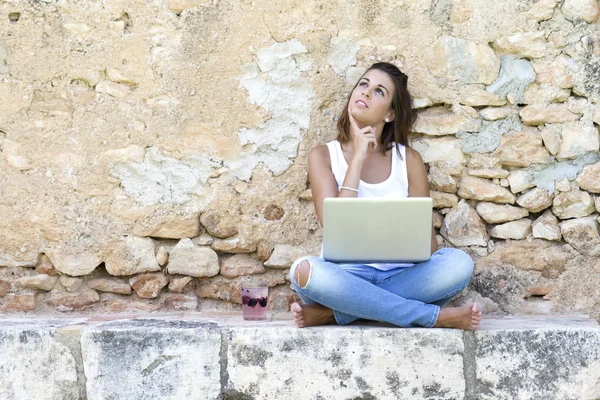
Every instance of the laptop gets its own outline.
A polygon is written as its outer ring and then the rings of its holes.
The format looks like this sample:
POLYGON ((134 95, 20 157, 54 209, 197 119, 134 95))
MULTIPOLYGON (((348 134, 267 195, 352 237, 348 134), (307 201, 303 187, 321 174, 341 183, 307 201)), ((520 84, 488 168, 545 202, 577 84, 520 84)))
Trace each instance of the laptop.
POLYGON ((399 198, 325 198, 323 220, 323 258, 328 261, 339 263, 398 263, 419 262, 429 260, 431 253, 432 199, 427 197, 399 198))

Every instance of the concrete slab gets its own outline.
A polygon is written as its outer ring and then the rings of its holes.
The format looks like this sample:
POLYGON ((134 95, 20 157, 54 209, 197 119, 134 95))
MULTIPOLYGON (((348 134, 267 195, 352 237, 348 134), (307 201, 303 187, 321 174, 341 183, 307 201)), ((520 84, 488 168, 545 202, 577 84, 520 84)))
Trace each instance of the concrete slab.
POLYGON ((532 318, 510 317, 489 322, 487 329, 465 334, 465 363, 475 368, 474 381, 466 374, 467 385, 470 389, 468 398, 487 399, 527 400, 532 399, 600 399, 600 330, 595 321, 584 317, 538 317, 532 318))
POLYGON ((220 370, 221 333, 216 324, 199 321, 178 321, 146 318, 108 322, 99 324, 83 332, 81 342, 84 368, 87 381, 87 400, 124 399, 187 399, 217 399, 221 391, 220 370))
POLYGON ((56 330, 62 327, 78 323, 82 320, 70 319, 36 319, 2 318, 0 324, 0 399, 7 400, 37 399, 52 400, 67 400, 80 398, 79 393, 76 360, 70 349, 57 338, 56 330))
POLYGON ((600 328, 595 320, 585 316, 486 316, 477 332, 442 329, 404 329, 369 321, 345 327, 333 326, 297 329, 286 313, 264 322, 244 321, 238 313, 214 315, 196 312, 178 312, 140 315, 107 315, 59 317, 27 316, 20 318, 0 315, 0 399, 225 399, 396 399, 401 398, 464 399, 600 399, 600 328))
POLYGON ((361 327, 326 327, 299 329, 289 325, 275 329, 265 329, 261 326, 228 328, 227 339, 227 372, 225 392, 255 399, 336 399, 463 398, 465 387, 463 376, 463 350, 462 333, 458 331, 361 327))

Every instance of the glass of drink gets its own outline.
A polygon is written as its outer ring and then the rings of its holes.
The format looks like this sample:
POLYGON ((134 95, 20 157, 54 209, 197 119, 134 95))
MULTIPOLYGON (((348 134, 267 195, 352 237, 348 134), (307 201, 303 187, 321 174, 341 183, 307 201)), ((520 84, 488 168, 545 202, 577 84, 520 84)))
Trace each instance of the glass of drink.
POLYGON ((244 320, 267 320, 268 291, 268 282, 265 280, 260 280, 250 279, 242 281, 241 285, 242 303, 242 312, 244 320))

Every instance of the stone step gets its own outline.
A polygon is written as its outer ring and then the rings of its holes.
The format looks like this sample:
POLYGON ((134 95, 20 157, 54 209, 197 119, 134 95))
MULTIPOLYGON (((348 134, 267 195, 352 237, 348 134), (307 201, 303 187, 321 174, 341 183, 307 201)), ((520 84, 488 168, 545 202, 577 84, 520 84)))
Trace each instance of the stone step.
POLYGON ((290 320, 273 320, 265 322, 244 321, 238 316, 209 316, 196 313, 90 317, 28 317, 0 316, 0 399, 86 399, 90 400, 143 399, 487 399, 600 399, 600 328, 595 321, 584 316, 521 316, 484 318, 480 329, 474 332, 445 329, 398 328, 376 323, 365 323, 345 327, 333 326, 297 329, 290 320))

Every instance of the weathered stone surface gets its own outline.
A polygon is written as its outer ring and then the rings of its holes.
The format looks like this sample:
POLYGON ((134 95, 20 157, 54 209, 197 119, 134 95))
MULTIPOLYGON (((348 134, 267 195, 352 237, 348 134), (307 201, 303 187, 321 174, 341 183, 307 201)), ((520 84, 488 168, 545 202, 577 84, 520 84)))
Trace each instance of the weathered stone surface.
POLYGON ((193 294, 167 293, 160 297, 162 298, 161 306, 169 310, 190 310, 195 311, 198 307, 198 297, 193 294))
POLYGON ((135 231, 138 236, 147 236, 161 238, 179 239, 184 238, 189 238, 197 236, 200 232, 200 223, 198 215, 186 215, 168 214, 163 216, 155 217, 153 216, 148 218, 149 221, 143 221, 145 222, 140 228, 136 228, 135 231))
POLYGON ((83 282, 83 279, 81 278, 65 276, 61 276, 59 279, 61 285, 69 292, 73 292, 78 290, 81 286, 83 282))
POLYGON ((460 104, 474 107, 489 106, 502 106, 506 104, 506 100, 497 96, 496 94, 491 93, 488 91, 475 88, 470 88, 469 92, 465 97, 460 100, 460 104))
POLYGON ((532 4, 530 9, 523 13, 526 18, 535 20, 536 21, 544 21, 549 19, 553 17, 554 10, 558 2, 557 0, 541 0, 532 4))
POLYGON ((474 331, 477 346, 475 358, 477 379, 482 385, 474 388, 474 398, 485 399, 548 398, 597 398, 600 393, 600 377, 598 371, 600 367, 600 334, 598 328, 570 328, 566 326, 556 329, 527 329, 474 331))
POLYGON ((597 20, 600 15, 600 8, 596 0, 565 0, 561 8, 562 11, 567 19, 571 19, 575 20, 579 19, 583 20, 588 23, 591 23, 597 20))
POLYGON ((455 194, 439 192, 434 190, 430 190, 430 196, 433 201, 433 208, 450 208, 456 206, 458 203, 458 198, 455 194))
POLYGON ((531 181, 533 177, 527 171, 523 170, 512 170, 509 174, 508 179, 511 190, 514 193, 518 193, 535 186, 531 181))
POLYGON ((531 61, 536 73, 536 82, 556 86, 562 88, 573 88, 573 76, 579 71, 579 67, 574 60, 566 55, 560 55, 549 62, 540 60, 531 61))
POLYGON ((555 189, 560 192, 567 192, 578 188, 575 188, 571 187, 571 184, 569 180, 565 177, 555 183, 555 189))
POLYGON ((517 204, 531 212, 536 213, 541 211, 551 206, 553 201, 553 199, 549 192, 545 189, 537 187, 533 189, 528 191, 520 196, 517 200, 517 204))
POLYGON ((440 212, 434 211, 432 215, 433 224, 434 228, 439 229, 441 228, 443 222, 444 216, 439 213, 440 212))
POLYGON ((581 191, 571 191, 569 192, 564 192, 560 193, 554 197, 553 202, 552 211, 558 218, 563 219, 575 218, 587 216, 595 211, 595 207, 593 199, 587 192, 581 191))
POLYGON ((164 321, 148 319, 110 322, 83 332, 81 340, 84 367, 86 372, 87 397, 91 400, 97 400, 109 398, 141 398, 154 399, 163 398, 198 399, 217 398, 220 394, 220 379, 219 354, 221 346, 221 332, 211 328, 212 323, 188 321, 164 321), (124 376, 128 377, 127 381, 122 380, 124 376))
POLYGON ((209 212, 201 215, 200 220, 202 224, 211 235, 218 238, 227 238, 235 235, 239 233, 238 228, 234 226, 225 224, 217 213, 213 212, 209 212))
POLYGON ((401 330, 390 328, 342 329, 297 329, 287 326, 274 330, 267 330, 256 327, 239 328, 231 331, 227 348, 228 360, 225 393, 253 393, 256 398, 340 398, 351 398, 360 393, 369 398, 389 398, 434 397, 463 398, 464 392, 462 354, 464 350, 460 332, 444 332, 433 330, 401 330), (364 368, 380 370, 377 374, 355 374, 364 368), (431 366, 441 362, 451 367, 443 372, 431 366), (293 360, 294 368, 281 368, 293 360), (411 368, 397 369, 396 365, 411 365, 411 368), (316 346, 297 345, 300 343, 320 343, 316 346), (259 374, 253 373, 258 366, 263 373, 259 374), (369 342, 368 348, 359 344, 369 342))
POLYGON ((130 236, 126 236, 112 243, 112 247, 104 259, 107 272, 112 275, 121 276, 147 272, 159 271, 160 267, 156 260, 154 243, 151 238, 146 238, 130 236))
POLYGON ((10 292, 11 288, 11 283, 8 281, 4 280, 0 280, 0 298, 5 296, 10 292))
POLYGON ((445 217, 440 232, 442 236, 456 246, 487 246, 488 235, 484 225, 476 211, 462 199, 457 206, 452 208, 445 217))
POLYGON ((66 325, 78 323, 78 320, 49 320, 38 318, 34 321, 6 318, 0 326, 0 386, 0 398, 7 400, 28 399, 46 399, 53 400, 82 398, 79 389, 77 365, 75 356, 69 347, 62 343, 57 331, 66 325))
POLYGON ((546 149, 543 147, 541 134, 536 129, 524 129, 523 131, 505 135, 501 139, 499 148, 491 155, 497 158, 502 165, 516 167, 526 167, 532 164, 541 163, 546 163, 551 162, 552 158, 546 149))
POLYGON ((446 168, 439 164, 434 164, 430 166, 428 174, 429 187, 434 190, 439 191, 450 193, 456 193, 457 189, 457 183, 455 179, 448 173, 446 168))
POLYGON ((237 237, 231 237, 231 238, 216 240, 211 244, 211 248, 215 251, 226 253, 251 253, 256 251, 257 245, 253 242, 237 237))
POLYGON ((593 122, 600 125, 600 107, 596 107, 593 112, 592 118, 593 122))
POLYGON ((486 89, 490 92, 502 98, 507 98, 513 104, 522 103, 524 98, 524 92, 535 79, 535 72, 530 62, 527 60, 508 55, 501 56, 501 65, 500 74, 495 82, 486 89))
POLYGON ((496 224, 516 220, 528 216, 529 214, 528 210, 521 208, 508 205, 499 205, 494 203, 484 202, 479 202, 476 207, 477 213, 488 223, 496 224))
POLYGON ((545 55, 547 44, 544 32, 538 32, 533 32, 519 33, 502 37, 493 42, 493 48, 504 53, 514 54, 522 57, 531 58, 539 58, 545 55))
POLYGON ((503 239, 513 239, 518 240, 525 239, 531 232, 531 228, 532 222, 529 218, 525 218, 518 220, 509 222, 499 225, 492 227, 489 232, 489 236, 503 239))
POLYGON ((156 259, 159 266, 163 267, 168 261, 168 253, 164 247, 160 246, 156 254, 156 259))
POLYGON ((454 106, 451 110, 444 107, 439 107, 429 108, 419 113, 416 121, 413 127, 414 132, 435 136, 454 134, 460 131, 474 131, 478 130, 479 124, 477 112, 472 107, 466 107, 454 106))
POLYGON ((193 280, 193 278, 189 276, 171 276, 170 279, 169 288, 168 286, 169 291, 177 293, 182 293, 187 285, 193 280))
POLYGON ((541 129, 541 134, 545 148, 553 155, 557 154, 560 148, 562 139, 561 131, 562 131, 560 124, 555 125, 551 125, 541 129))
POLYGON ((265 272, 264 268, 261 261, 255 259, 248 255, 242 254, 236 254, 236 255, 223 259, 221 263, 220 274, 227 278, 235 278, 239 276, 257 274, 261 274, 265 272))
POLYGON ((36 267, 36 271, 41 274, 46 274, 52 276, 53 276, 57 275, 57 271, 50 260, 45 254, 41 254, 39 258, 38 263, 36 267))
POLYGON ((48 291, 52 290, 58 279, 58 278, 43 274, 39 274, 34 276, 20 278, 15 281, 17 287, 34 289, 48 291))
POLYGON ((586 166, 579 175, 575 181, 580 188, 586 191, 594 193, 600 193, 600 162, 594 164, 586 166))
MULTIPOLYGON (((201 298, 206 298, 217 299, 242 304, 241 293, 241 282, 246 279, 243 275, 236 278, 229 279, 219 276, 216 277, 199 279, 196 283, 195 288, 195 294, 201 298)), ((254 278, 267 281, 268 286, 272 287, 286 283, 288 270, 270 269, 263 274, 257 275, 254 278)))
POLYGON ((102 292, 106 292, 127 295, 131 294, 131 286, 126 282, 119 279, 113 278, 98 278, 87 281, 87 286, 92 289, 102 292))
POLYGON ((306 201, 311 201, 313 200, 312 193, 311 189, 306 189, 305 191, 300 194, 299 198, 306 201))
POLYGON ((266 220, 270 221, 274 221, 279 220, 283 217, 285 213, 283 208, 281 206, 274 204, 269 204, 263 211, 263 215, 266 220))
POLYGON ((215 276, 219 271, 218 255, 210 248, 195 246, 190 239, 181 239, 179 243, 171 251, 168 267, 169 274, 177 274, 188 275, 196 277, 215 276))
MULTIPOLYGON (((513 104, 521 103, 530 105, 554 103, 564 103, 569 97, 572 92, 568 89, 563 89, 559 87, 547 84, 541 84, 533 83, 528 86, 523 95, 522 101, 516 100, 518 99, 513 100, 513 104)), ((567 105, 567 110, 569 110, 567 105)))
POLYGON ((99 294, 94 290, 86 288, 75 292, 70 292, 63 290, 53 290, 48 298, 46 298, 46 303, 57 308, 60 311, 64 311, 81 310, 86 308, 99 301, 99 294))
POLYGON ((465 83, 480 83, 489 84, 493 82, 497 77, 500 64, 498 59, 491 48, 486 44, 478 44, 475 42, 449 36, 442 36, 430 46, 427 55, 427 67, 434 76, 442 77, 451 81, 459 81, 465 83))
POLYGON ((591 216, 589 217, 579 218, 561 222, 560 227, 561 233, 565 241, 575 248, 579 253, 589 256, 595 257, 600 256, 600 235, 598 231, 597 221, 595 216, 591 216))
POLYGON ((425 163, 438 162, 451 162, 457 165, 460 165, 465 163, 464 155, 461 149, 460 140, 453 137, 431 138, 424 137, 413 142, 412 146, 421 156, 425 163))
POLYGON ((565 105, 553 104, 549 105, 528 105, 519 112, 523 122, 527 125, 542 125, 548 123, 561 123, 565 122, 576 121, 580 119, 580 116, 569 111, 565 105))
POLYGON ((567 102, 568 110, 572 112, 580 115, 584 115, 588 106, 588 100, 585 98, 572 97, 574 96, 568 98, 567 102))
POLYGON ((38 302, 37 295, 36 293, 8 293, 3 299, 3 303, 1 308, 0 306, 0 311, 7 311, 11 312, 14 311, 18 312, 23 311, 30 311, 35 310, 38 302))
POLYGON ((131 94, 131 90, 130 86, 113 82, 107 81, 101 81, 96 85, 95 90, 100 93, 104 93, 114 97, 121 98, 127 97, 131 94))
POLYGON ((258 260, 263 262, 268 260, 269 259, 271 255, 272 249, 268 242, 266 240, 262 240, 257 244, 256 255, 258 260))
POLYGON ((496 178, 505 178, 509 176, 509 171, 502 169, 469 169, 468 174, 472 176, 491 179, 496 178))
POLYGON ((153 274, 144 274, 138 275, 130 279, 129 283, 133 289, 140 298, 157 298, 162 288, 168 284, 168 280, 163 274, 159 273, 155 273, 153 274))
POLYGON ((550 210, 547 210, 532 223, 532 231, 533 237, 538 238, 544 239, 552 241, 561 241, 562 236, 558 220, 550 210))
POLYGON ((508 266, 525 271, 536 271, 541 272, 544 277, 551 278, 555 278, 565 271, 565 267, 568 260, 572 259, 576 254, 571 247, 563 243, 555 243, 542 240, 515 241, 507 242, 502 245, 498 245, 496 249, 486 257, 476 260, 476 270, 499 270, 506 275, 509 271, 505 268, 508 266))
POLYGON ((489 121, 493 121, 506 118, 512 113, 512 109, 508 107, 489 107, 479 111, 479 115, 484 119, 489 121))
POLYGON ((596 257, 589 257, 581 256, 576 258, 577 261, 572 263, 553 285, 553 291, 545 297, 550 299, 556 306, 555 308, 561 312, 569 312, 580 313, 584 312, 596 320, 600 320, 600 310, 598 307, 598 288, 600 288, 600 260, 596 257))
POLYGON ((212 244, 215 240, 215 238, 206 233, 204 233, 196 237, 191 239, 194 244, 200 246, 208 246, 212 244))
POLYGON ((548 126, 542 130, 542 136, 547 149, 559 159, 572 159, 583 155, 592 151, 598 151, 600 147, 600 140, 597 128, 595 126, 576 123, 571 123, 567 124, 559 124, 548 126))
POLYGON ((458 196, 464 199, 473 199, 483 201, 489 201, 499 203, 505 203, 514 204, 515 200, 515 196, 505 188, 496 185, 488 180, 469 176, 464 176, 461 180, 459 186, 458 196))
POLYGON ((302 246, 288 245, 284 244, 280 244, 275 246, 272 253, 270 257, 264 264, 264 266, 275 268, 290 268, 294 261, 295 261, 301 257, 309 255, 306 249, 302 246))
POLYGON ((46 254, 56 269, 61 272, 73 276, 80 276, 89 274, 103 261, 98 254, 70 254, 57 251, 59 250, 50 249, 46 249, 46 254))

